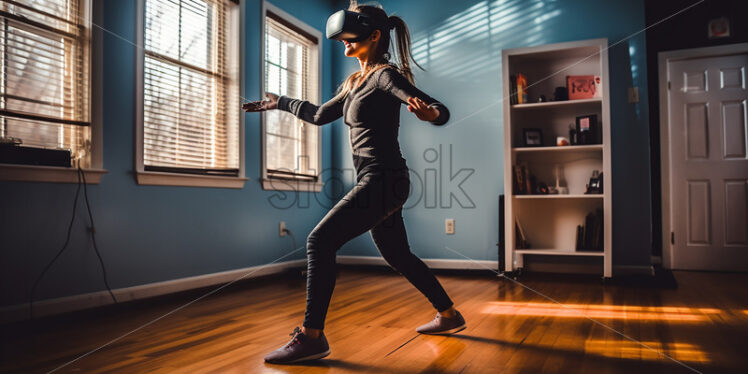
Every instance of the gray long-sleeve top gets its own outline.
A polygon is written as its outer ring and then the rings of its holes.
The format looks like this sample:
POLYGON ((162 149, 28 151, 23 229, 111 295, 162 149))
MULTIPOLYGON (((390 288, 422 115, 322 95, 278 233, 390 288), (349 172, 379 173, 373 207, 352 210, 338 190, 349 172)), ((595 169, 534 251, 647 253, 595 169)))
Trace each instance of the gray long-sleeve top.
POLYGON ((368 77, 366 81, 351 90, 344 100, 340 101, 331 100, 319 106, 313 104, 308 101, 282 96, 278 98, 278 109, 290 112, 302 120, 315 125, 323 125, 344 116, 344 123, 350 127, 350 139, 354 164, 359 176, 378 167, 396 168, 405 166, 405 160, 402 156, 398 140, 400 104, 407 104, 408 97, 417 97, 439 110, 439 116, 430 123, 443 126, 448 120, 450 115, 446 106, 417 88, 393 66, 377 71, 368 77))

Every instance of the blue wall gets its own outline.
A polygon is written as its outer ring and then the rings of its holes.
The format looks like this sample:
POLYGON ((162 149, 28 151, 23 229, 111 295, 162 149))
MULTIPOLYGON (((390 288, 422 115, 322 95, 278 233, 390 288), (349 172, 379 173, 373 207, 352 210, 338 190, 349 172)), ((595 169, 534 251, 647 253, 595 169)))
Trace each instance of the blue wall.
MULTIPOLYGON (((415 70, 417 86, 449 106, 452 116, 446 127, 435 127, 416 119, 402 107, 400 144, 416 179, 404 214, 413 252, 425 258, 497 260, 498 195, 503 193, 503 141, 501 93, 501 49, 602 37, 616 42, 644 28, 643 2, 527 1, 412 1, 381 1, 387 11, 402 16, 411 28, 417 61, 428 71, 415 70), (425 189, 420 177, 441 179, 441 190, 425 189), (444 218, 456 219, 456 235, 444 235, 444 218), (428 34, 440 44, 423 45, 428 34)), ((294 249, 290 239, 277 236, 278 221, 285 220, 297 238, 297 249, 332 202, 324 196, 342 192, 352 184, 352 174, 342 183, 330 183, 321 194, 285 194, 288 209, 276 209, 269 201, 284 194, 260 189, 260 116, 246 114, 246 173, 250 179, 241 190, 210 188, 139 186, 134 182, 133 167, 135 51, 133 45, 107 33, 104 42, 104 168, 109 171, 100 185, 88 187, 97 229, 97 241, 109 271, 111 287, 118 288, 269 263, 294 249)), ((651 246, 651 221, 647 108, 644 33, 610 48, 611 101, 613 150, 614 264, 648 265, 651 246), (625 94, 629 85, 639 86, 640 104, 628 104, 625 94)), ((0 182, 2 243, 0 261, 0 306, 26 302, 33 281, 64 242, 75 190, 72 184, 0 182)), ((99 267, 85 231, 86 223, 80 209, 69 248, 46 276, 36 296, 37 300, 96 291, 103 289, 99 267)), ((260 0, 246 1, 246 75, 244 98, 260 98, 260 0)), ((339 83, 359 66, 355 59, 345 57, 341 43, 323 40, 323 99, 328 100, 339 83)), ((339 120, 323 127, 323 167, 352 170, 347 127, 339 120)), ((321 1, 285 0, 272 3, 323 32, 327 16, 336 9, 347 7, 347 1, 321 1)), ((130 0, 106 0, 102 27, 132 42, 135 35, 135 2, 130 0)), ((379 255, 367 233, 345 245, 339 255, 379 255)), ((287 259, 305 258, 303 249, 287 259)))
MULTIPOLYGON (((414 0, 405 2, 382 0, 381 4, 388 13, 400 15, 410 27, 413 44, 413 55, 426 72, 415 68, 416 84, 424 91, 446 104, 452 117, 445 127, 436 127, 421 121, 402 107, 400 141, 403 152, 413 175, 427 176, 426 169, 436 168, 444 187, 435 203, 415 185, 404 214, 412 251, 420 257, 443 258, 497 260, 498 196, 503 193, 503 142, 501 64, 501 49, 605 37, 613 44, 645 28, 643 1, 523 1, 519 0, 455 1, 414 0), (444 235, 444 218, 455 218, 456 235, 444 235), (451 192, 457 197, 449 206, 451 192), (461 180, 464 194, 456 187, 461 180), (439 160, 444 161, 439 171, 439 160), (454 168, 449 170, 450 159, 454 168)), ((610 73, 613 201, 613 262, 617 265, 649 265, 651 248, 651 219, 649 169, 649 146, 644 32, 609 48, 610 73), (633 85, 639 87, 640 103, 627 103, 627 88, 633 85)), ((347 128, 337 127, 336 164, 351 168, 347 128)), ((344 247, 340 254, 377 255, 377 250, 364 234, 344 247)), ((341 45, 336 45, 337 82, 360 67, 356 59, 345 57, 341 45)), ((348 1, 337 1, 338 8, 347 8, 348 1)))
MULTIPOLYGON (((316 194, 325 204, 311 203, 306 207, 292 202, 316 201, 316 197, 307 193, 295 194, 261 190, 260 184, 260 116, 250 113, 245 116, 246 174, 250 179, 243 189, 144 186, 136 185, 134 177, 134 116, 135 46, 106 32, 104 38, 103 116, 104 168, 108 170, 100 185, 89 186, 89 193, 97 231, 97 243, 108 269, 111 288, 119 288, 270 263, 294 249, 291 239, 278 236, 278 222, 283 220, 296 236, 296 248, 302 246, 306 236, 326 211, 325 194, 316 194), (278 209, 271 205, 270 199, 281 205, 291 205, 290 209, 278 209), (286 201, 274 200, 285 195, 286 201)), ((27 302, 33 281, 64 243, 76 186, 72 184, 0 182, 0 195, 3 199, 0 221, 2 232, 0 256, 0 306, 27 302)), ((78 219, 75 224, 70 246, 44 278, 37 292, 38 300, 103 290, 102 276, 90 240, 86 234, 85 206, 79 201, 78 219)), ((260 52, 261 0, 246 1, 246 76, 244 97, 254 100, 260 97, 260 52)), ((104 6, 102 27, 130 41, 135 39, 135 0, 107 0, 98 2, 104 6)), ((331 7, 327 1, 282 0, 272 3, 322 32, 331 7)), ((323 98, 332 97, 332 48, 329 40, 323 40, 323 98)), ((323 167, 331 167, 332 128, 323 128, 323 167)), ((284 260, 306 258, 303 248, 284 260)))

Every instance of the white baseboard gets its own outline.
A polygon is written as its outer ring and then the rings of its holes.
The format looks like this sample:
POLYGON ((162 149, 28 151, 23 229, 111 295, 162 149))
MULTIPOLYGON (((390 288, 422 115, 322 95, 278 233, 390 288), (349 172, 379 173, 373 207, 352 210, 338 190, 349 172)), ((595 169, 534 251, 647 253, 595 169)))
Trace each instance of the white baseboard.
MULTIPOLYGON (((462 270, 469 269, 498 271, 498 261, 482 260, 439 259, 422 259, 423 262, 427 264, 429 268, 436 269, 449 269, 462 270)), ((337 263, 341 264, 362 265, 378 265, 389 266, 382 256, 355 256, 337 255, 337 263)))
MULTIPOLYGON (((111 290, 118 302, 124 302, 152 297, 209 286, 227 283, 239 279, 249 279, 281 272, 289 268, 302 267, 306 265, 306 259, 295 260, 256 266, 233 270, 135 286, 111 290)), ((95 292, 65 297, 43 300, 34 303, 34 317, 46 316, 112 304, 113 302, 108 292, 104 290, 95 292)), ((14 322, 29 319, 29 303, 23 303, 0 308, 0 323, 14 322)))

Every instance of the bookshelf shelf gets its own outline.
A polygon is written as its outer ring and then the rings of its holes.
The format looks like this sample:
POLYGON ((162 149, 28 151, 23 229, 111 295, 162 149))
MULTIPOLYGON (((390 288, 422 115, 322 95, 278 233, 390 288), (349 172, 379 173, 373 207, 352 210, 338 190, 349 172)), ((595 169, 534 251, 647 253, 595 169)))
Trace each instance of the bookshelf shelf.
POLYGON ((550 255, 573 256, 604 256, 604 252, 582 251, 565 250, 557 249, 515 249, 515 253, 521 254, 544 255, 550 255))
MULTIPOLYGON (((509 99, 503 101, 504 153, 504 189, 505 199, 504 222, 506 271, 524 268, 524 255, 580 256, 601 258, 603 277, 612 278, 612 223, 610 107, 607 40, 602 38, 502 50, 502 68, 503 96, 509 98, 517 91, 509 87, 520 73, 526 80, 527 102, 519 104, 509 99), (534 103, 541 94, 552 99, 556 87, 566 87, 566 78, 570 75, 600 76, 601 85, 595 98, 534 103), (569 137, 569 129, 574 127, 577 117, 596 115, 599 134, 594 144, 555 146, 557 136, 569 137), (568 188, 568 194, 530 194, 540 182, 555 187, 557 179, 560 186, 568 188), (585 194, 594 170, 602 173, 602 194, 585 194), (541 136, 534 135, 543 146, 529 147, 523 137, 530 128, 541 136), (599 251, 574 250, 580 248, 603 248, 599 251), (585 228, 578 231, 579 225, 585 228)), ((573 259, 558 263, 559 269, 573 259)))
POLYGON ((516 199, 581 199, 600 199, 604 198, 604 194, 550 194, 546 195, 538 194, 529 194, 525 195, 512 195, 516 199))
POLYGON ((511 105, 512 109, 520 110, 538 108, 547 108, 568 106, 584 104, 595 103, 602 103, 602 98, 593 98, 591 99, 582 99, 559 101, 552 101, 548 102, 536 103, 517 104, 511 105))
POLYGON ((515 152, 568 152, 591 151, 597 150, 599 151, 603 150, 603 144, 595 144, 593 145, 581 145, 559 146, 528 147, 516 147, 512 150, 515 152))

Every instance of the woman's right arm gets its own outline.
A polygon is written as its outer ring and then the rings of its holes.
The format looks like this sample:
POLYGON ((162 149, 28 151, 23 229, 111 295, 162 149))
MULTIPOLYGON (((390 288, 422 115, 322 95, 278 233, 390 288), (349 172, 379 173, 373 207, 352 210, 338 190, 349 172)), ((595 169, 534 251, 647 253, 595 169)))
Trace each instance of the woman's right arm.
POLYGON ((278 98, 277 109, 283 110, 291 113, 303 121, 319 126, 333 121, 341 117, 343 112, 343 101, 330 100, 319 106, 313 104, 306 100, 295 99, 282 95, 278 98))
POLYGON ((380 74, 378 84, 382 89, 398 99, 403 103, 410 106, 409 98, 417 98, 422 100, 427 106, 437 108, 439 113, 437 117, 429 122, 435 125, 443 125, 449 120, 450 116, 449 111, 445 105, 427 94, 413 85, 409 80, 399 72, 391 68, 384 68, 380 74))

